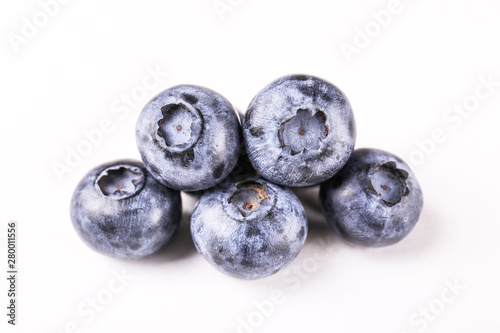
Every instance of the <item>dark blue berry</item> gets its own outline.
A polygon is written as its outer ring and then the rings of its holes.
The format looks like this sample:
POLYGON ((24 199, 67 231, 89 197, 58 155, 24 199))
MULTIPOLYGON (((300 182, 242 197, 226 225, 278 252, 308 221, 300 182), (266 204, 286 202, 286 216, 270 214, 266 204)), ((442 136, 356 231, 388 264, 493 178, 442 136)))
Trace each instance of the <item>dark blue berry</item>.
POLYGON ((358 149, 353 152, 350 159, 341 171, 331 179, 321 184, 320 195, 321 204, 327 221, 334 231, 347 241, 356 244, 373 247, 391 245, 401 240, 413 229, 419 218, 423 205, 423 198, 421 188, 409 166, 400 158, 390 153, 381 150, 371 149, 358 149))
POLYGON ((256 171, 269 181, 282 185, 296 187, 316 185, 332 177, 347 161, 355 145, 356 128, 353 113, 346 97, 335 85, 316 77, 305 75, 289 75, 281 78, 271 83, 255 96, 249 106, 244 118, 243 133, 246 147, 250 160, 256 171))
POLYGON ((141 162, 126 160, 122 160, 101 165, 90 171, 80 182, 74 192, 71 202, 70 212, 73 225, 79 235, 88 246, 103 254, 115 257, 126 258, 139 258, 152 254, 169 242, 180 221, 181 215, 181 201, 179 192, 165 187, 152 177, 141 162))
POLYGON ((307 223, 304 209, 300 201, 290 190, 282 188, 262 179, 254 178, 237 177, 240 181, 226 181, 202 196, 191 217, 191 230, 194 243, 197 249, 205 258, 210 263, 222 272, 235 277, 245 279, 258 279, 274 274, 287 265, 295 258, 303 246, 307 233, 307 223))
POLYGON ((211 187, 225 179, 234 167, 238 158, 241 139, 240 126, 237 114, 230 103, 222 96, 206 88, 189 85, 181 85, 167 89, 152 99, 144 108, 139 117, 136 127, 136 141, 142 159, 147 169, 159 182, 173 189, 189 191, 203 190, 211 187))

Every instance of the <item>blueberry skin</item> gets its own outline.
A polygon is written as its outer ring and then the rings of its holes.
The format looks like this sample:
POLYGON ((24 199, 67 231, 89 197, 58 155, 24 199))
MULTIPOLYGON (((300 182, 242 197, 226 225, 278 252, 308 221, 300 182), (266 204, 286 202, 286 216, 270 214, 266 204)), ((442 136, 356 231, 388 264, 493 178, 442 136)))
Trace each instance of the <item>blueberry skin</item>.
POLYGON ((289 75, 272 82, 254 97, 247 110, 243 123, 243 134, 245 143, 252 165, 265 179, 278 184, 293 187, 300 187, 316 185, 332 177, 347 161, 354 148, 356 133, 355 121, 348 99, 335 85, 316 77, 307 75, 289 75))
POLYGON ((320 191, 320 199, 325 218, 332 229, 347 242, 364 246, 377 247, 390 245, 400 241, 409 234, 417 222, 423 207, 423 197, 421 188, 414 174, 406 163, 400 158, 390 153, 375 149, 356 149, 342 170, 331 179, 321 184, 320 191))
POLYGON ((98 252, 109 256, 121 258, 141 258, 155 252, 168 243, 180 222, 181 216, 181 199, 178 191, 167 188, 159 183, 149 174, 141 162, 130 160, 120 160, 101 165, 91 170, 81 181, 76 188, 71 201, 70 214, 73 225, 78 234, 87 245, 98 252))
POLYGON ((234 277, 244 279, 257 279, 266 277, 276 273, 291 262, 298 254, 302 248, 306 238, 308 229, 304 208, 299 200, 289 189, 285 189, 259 178, 247 178, 241 181, 225 181, 202 196, 194 210, 191 219, 191 231, 193 240, 198 252, 204 256, 207 261, 220 271, 234 277))
POLYGON ((142 159, 149 172, 160 182, 166 186, 177 190, 192 191, 207 189, 215 185, 227 177, 235 165, 238 158, 241 140, 240 125, 236 112, 230 103, 222 96, 206 88, 190 85, 179 85, 163 91, 146 104, 139 117, 136 126, 136 142, 142 159))

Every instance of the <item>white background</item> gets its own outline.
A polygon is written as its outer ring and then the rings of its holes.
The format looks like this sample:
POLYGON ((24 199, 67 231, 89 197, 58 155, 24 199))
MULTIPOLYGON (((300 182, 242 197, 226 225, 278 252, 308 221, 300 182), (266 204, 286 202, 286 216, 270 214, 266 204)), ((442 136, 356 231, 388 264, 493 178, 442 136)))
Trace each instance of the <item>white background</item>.
MULTIPOLYGON (((498 173, 500 84, 500 2, 463 0, 401 0, 397 6, 388 1, 309 1, 220 0, 226 11, 218 13, 212 0, 184 1, 71 1, 44 10, 37 0, 10 2, 0 4, 0 58, 1 226, 1 267, 6 267, 6 222, 19 221, 18 327, 6 325, 7 281, 1 278, 1 332, 20 332, 180 332, 500 332, 499 187, 498 173), (141 108, 155 93, 182 82, 206 86, 222 94, 243 112, 254 95, 273 79, 292 73, 306 73, 325 78, 340 87, 350 99, 358 125, 357 147, 373 147, 390 151, 411 162, 425 193, 425 208, 415 229, 403 242, 386 248, 368 249, 345 245, 326 225, 319 214, 311 210, 310 231, 303 251, 286 270, 260 281, 244 281, 228 277, 213 269, 195 250, 189 232, 189 221, 185 219, 174 239, 162 253, 140 261, 117 260, 97 254, 82 244, 69 220, 69 199, 80 178, 97 164, 120 158, 140 158, 135 147, 134 125, 141 108), (112 127, 80 159, 67 166, 68 151, 85 148, 85 132, 98 128, 104 120, 112 127), (156 82, 146 77, 155 69, 163 73, 156 82), (57 175, 53 165, 67 165, 66 173, 57 175), (134 278, 121 283, 115 276, 119 273, 134 278), (388 8, 393 9, 390 18, 382 14, 388 8), (148 79, 149 89, 142 88, 143 80, 148 79), (454 109, 465 109, 460 117, 454 109), (133 94, 129 106, 124 100, 133 94), (341 51, 350 47, 352 55, 341 51), (483 80, 495 82, 485 87, 483 80)), ((193 201, 184 201, 185 211, 192 209, 193 201)))

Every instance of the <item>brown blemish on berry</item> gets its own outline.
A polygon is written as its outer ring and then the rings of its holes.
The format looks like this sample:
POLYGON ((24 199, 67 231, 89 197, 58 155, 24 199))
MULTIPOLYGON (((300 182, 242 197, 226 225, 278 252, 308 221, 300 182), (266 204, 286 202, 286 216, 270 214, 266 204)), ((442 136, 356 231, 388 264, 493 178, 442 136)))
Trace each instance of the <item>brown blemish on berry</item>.
POLYGON ((267 194, 266 190, 265 185, 257 183, 246 183, 241 184, 237 184, 237 191, 239 190, 248 189, 253 190, 257 192, 257 198, 260 200, 269 199, 269 197, 267 194))
POLYGON ((236 185, 236 189, 228 199, 227 202, 232 204, 236 206, 242 215, 245 217, 249 216, 252 212, 257 211, 261 207, 262 201, 266 199, 270 199, 267 193, 266 185, 260 183, 249 182, 245 183, 240 183, 236 185))

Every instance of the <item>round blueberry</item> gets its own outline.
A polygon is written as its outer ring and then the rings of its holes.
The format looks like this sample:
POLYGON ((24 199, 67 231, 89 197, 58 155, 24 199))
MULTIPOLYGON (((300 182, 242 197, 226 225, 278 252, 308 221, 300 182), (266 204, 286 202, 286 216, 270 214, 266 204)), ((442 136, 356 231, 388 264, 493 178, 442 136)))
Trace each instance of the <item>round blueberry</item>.
POLYGON ((287 265, 297 256, 305 241, 308 229, 304 209, 300 201, 289 189, 285 189, 259 178, 240 177, 241 181, 226 181, 202 196, 191 217, 191 230, 194 243, 199 253, 203 255, 205 259, 222 272, 235 277, 245 279, 258 279, 274 274, 287 265))
POLYGON ((282 185, 296 187, 316 185, 332 177, 347 161, 354 148, 356 132, 355 120, 348 100, 338 88, 328 82, 316 77, 305 75, 289 75, 281 78, 271 83, 255 96, 248 108, 243 123, 243 134, 248 155, 254 168, 267 180, 282 185))
POLYGON ((320 199, 326 220, 336 233, 349 242, 356 244, 375 247, 391 245, 401 240, 413 229, 419 218, 423 205, 423 195, 418 182, 410 168, 402 159, 390 153, 375 149, 359 149, 354 151, 344 168, 331 179, 321 184, 320 199))
POLYGON ((88 246, 105 255, 122 258, 139 258, 152 254, 169 242, 180 221, 181 215, 181 200, 179 192, 165 187, 155 180, 140 161, 122 160, 101 165, 90 171, 80 182, 74 192, 71 202, 70 212, 73 225, 79 235, 88 246))
POLYGON ((240 127, 238 117, 231 104, 222 96, 206 88, 190 85, 181 85, 167 89, 155 97, 145 106, 140 115, 136 127, 136 141, 142 159, 149 172, 160 182, 166 186, 177 190, 192 191, 207 189, 215 185, 227 177, 235 165, 238 158, 241 139, 240 127))

